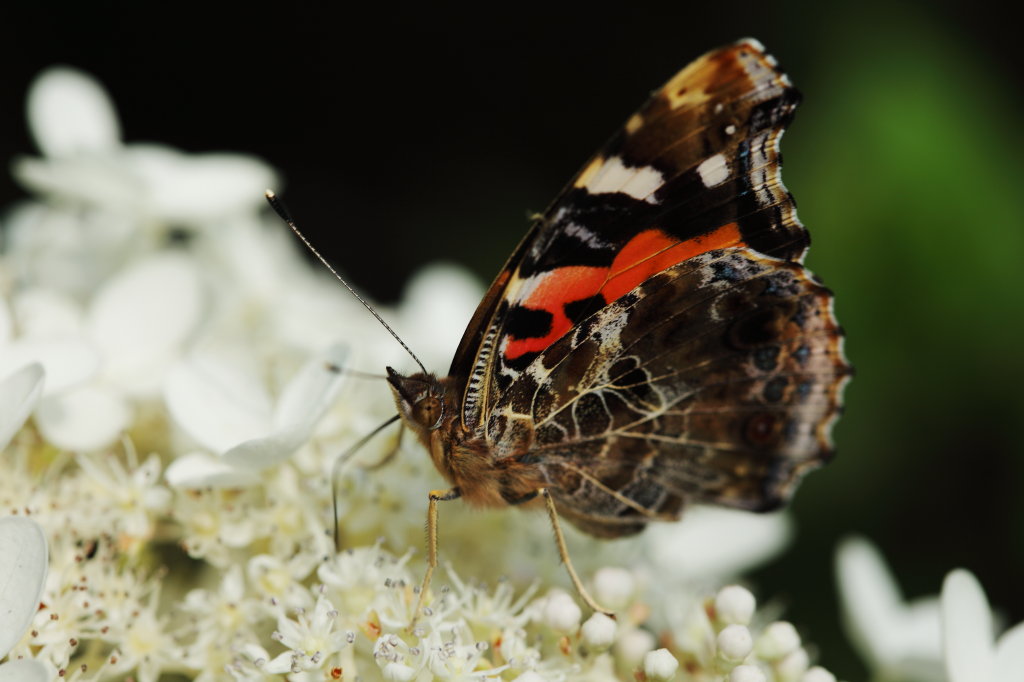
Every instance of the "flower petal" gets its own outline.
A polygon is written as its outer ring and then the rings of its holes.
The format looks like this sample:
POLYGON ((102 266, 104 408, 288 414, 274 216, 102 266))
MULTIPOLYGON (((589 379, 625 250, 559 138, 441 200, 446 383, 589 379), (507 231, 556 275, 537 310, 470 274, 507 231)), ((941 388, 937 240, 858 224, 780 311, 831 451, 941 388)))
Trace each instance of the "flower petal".
POLYGON ((4 450, 12 437, 19 430, 34 408, 42 393, 44 382, 44 372, 42 366, 33 362, 0 381, 0 453, 4 450))
POLYGON ((7 662, 9 663, 0 664, 0 682, 46 682, 51 679, 45 666, 41 662, 34 660, 22 659, 7 662))
POLYGON ((239 469, 224 462, 220 458, 201 453, 191 453, 177 458, 166 468, 165 478, 171 486, 183 488, 242 488, 256 484, 259 480, 258 476, 246 470, 239 469))
POLYGON ((0 345, 8 342, 13 335, 13 322, 11 318, 11 314, 6 301, 0 297, 0 345))
POLYGON ((983 589, 973 574, 963 569, 957 569, 948 574, 944 582, 941 597, 943 633, 946 667, 950 682, 989 682, 992 678, 995 655, 992 616, 983 589))
POLYGON ((53 67, 40 74, 33 83, 28 94, 27 110, 29 126, 38 146, 47 156, 56 157, 75 155, 84 152, 97 152, 115 149, 120 145, 121 131, 114 106, 103 87, 91 76, 81 71, 65 67, 53 67))
POLYGON ((310 431, 328 409, 337 395, 344 375, 342 371, 348 354, 347 347, 339 344, 330 347, 322 354, 306 363, 285 387, 277 403, 274 416, 275 427, 280 429, 304 424, 310 431))
POLYGON ((668 575, 673 575, 696 581, 708 579, 724 580, 775 555, 787 544, 791 535, 791 523, 788 516, 779 513, 755 515, 740 511, 701 506, 692 508, 678 524, 654 524, 644 532, 644 541, 654 567, 662 567, 668 575))
POLYGON ((74 451, 88 451, 100 449, 114 442, 129 425, 131 410, 120 394, 110 389, 97 386, 83 386, 41 399, 36 412, 36 423, 45 438, 58 447, 74 451))
POLYGON ((175 254, 165 254, 146 259, 120 273, 98 292, 89 311, 89 327, 93 338, 104 353, 106 375, 123 386, 144 393, 154 392, 161 384, 166 366, 176 357, 178 349, 194 330, 200 319, 203 309, 203 289, 199 273, 191 259, 175 254))
POLYGON ((876 675, 883 677, 921 679, 937 679, 942 677, 942 659, 941 630, 938 599, 928 598, 905 604, 898 586, 889 571, 882 556, 870 542, 861 538, 849 538, 842 543, 836 556, 836 572, 842 602, 844 623, 848 636, 876 675))
POLYGON ((902 607, 902 596, 881 555, 872 544, 861 538, 849 538, 841 544, 836 557, 836 569, 847 634, 865 659, 877 668, 892 665, 900 654, 895 649, 893 628, 898 626, 896 612, 902 607))
POLYGON ((95 374, 99 366, 100 358, 95 348, 84 339, 75 338, 53 339, 43 339, 21 338, 4 349, 4 355, 0 362, 0 375, 14 367, 21 366, 34 362, 43 366, 47 379, 44 394, 51 395, 81 383, 95 374))
POLYGON ((481 283, 466 269, 448 264, 435 264, 420 270, 407 285, 396 323, 401 337, 409 339, 417 339, 416 352, 427 366, 448 362, 455 352, 465 329, 483 294, 481 283))
POLYGON ((244 441, 265 435, 270 428, 271 410, 270 400, 261 384, 235 366, 210 355, 195 355, 176 364, 168 373, 164 391, 169 411, 175 420, 190 436, 215 453, 222 453, 244 441))
POLYGON ((140 213, 143 206, 141 199, 142 185, 139 179, 120 163, 117 156, 94 153, 64 158, 42 159, 27 157, 16 158, 12 165, 12 173, 21 184, 38 194, 53 195, 84 205, 104 207, 120 212, 140 213))
POLYGON ((168 221, 190 223, 215 221, 229 215, 245 212, 253 212, 263 205, 265 188, 279 184, 277 177, 270 167, 254 157, 238 154, 226 154, 186 155, 171 148, 159 145, 131 145, 126 150, 126 160, 143 181, 153 211, 168 221))
POLYGON ((55 289, 40 287, 33 287, 18 291, 13 298, 12 305, 18 323, 19 331, 22 336, 46 337, 77 336, 81 335, 83 314, 81 307, 72 297, 55 289))
POLYGON ((1024 623, 1020 623, 1003 634, 997 642, 995 660, 995 670, 992 682, 1018 682, 1024 667, 1024 623))
POLYGON ((253 472, 258 472, 285 461, 297 449, 309 439, 310 431, 307 425, 300 425, 290 429, 286 429, 265 437, 250 440, 242 443, 230 449, 221 456, 221 460, 227 465, 237 469, 253 472))
POLYGON ((41 594, 44 587, 48 564, 47 542, 42 528, 33 520, 23 517, 0 517, 0 660, 4 657, 25 633, 38 609, 41 594))

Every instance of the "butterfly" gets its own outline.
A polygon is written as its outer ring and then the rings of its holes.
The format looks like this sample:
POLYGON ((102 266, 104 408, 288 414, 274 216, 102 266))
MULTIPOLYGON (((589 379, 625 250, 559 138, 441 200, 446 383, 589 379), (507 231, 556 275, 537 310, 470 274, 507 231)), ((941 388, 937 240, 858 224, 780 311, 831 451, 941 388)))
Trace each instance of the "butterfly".
POLYGON ((758 41, 749 38, 702 55, 664 84, 578 173, 532 226, 485 294, 465 332, 446 376, 386 370, 402 422, 416 435, 452 488, 430 492, 428 510, 428 567, 414 613, 420 613, 437 561, 437 502, 461 498, 479 507, 544 506, 550 516, 560 553, 579 594, 594 610, 604 610, 588 595, 570 562, 558 520, 562 517, 589 535, 611 539, 639 533, 652 520, 677 520, 687 504, 707 503, 754 511, 774 510, 789 498, 802 475, 832 457, 831 429, 841 410, 841 393, 852 371, 843 353, 843 334, 833 314, 833 295, 802 264, 810 239, 780 178, 779 142, 801 96, 758 41))

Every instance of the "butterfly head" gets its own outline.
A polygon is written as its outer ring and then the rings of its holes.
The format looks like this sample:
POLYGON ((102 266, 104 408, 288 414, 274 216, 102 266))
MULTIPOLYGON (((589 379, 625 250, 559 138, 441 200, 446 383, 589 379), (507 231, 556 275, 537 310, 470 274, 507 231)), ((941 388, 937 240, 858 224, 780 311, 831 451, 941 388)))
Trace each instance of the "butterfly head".
POLYGON ((388 381, 392 388, 399 411, 406 422, 418 430, 433 431, 440 427, 445 416, 444 388, 434 375, 419 373, 407 376, 401 374, 387 366, 388 381))

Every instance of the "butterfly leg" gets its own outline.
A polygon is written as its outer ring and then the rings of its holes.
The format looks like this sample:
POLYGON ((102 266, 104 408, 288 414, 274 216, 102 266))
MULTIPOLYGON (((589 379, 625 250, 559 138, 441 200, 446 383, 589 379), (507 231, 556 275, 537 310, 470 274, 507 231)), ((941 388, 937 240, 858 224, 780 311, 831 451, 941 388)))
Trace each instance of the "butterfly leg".
POLYGON ((429 493, 427 528, 428 540, 428 563, 425 575, 422 583, 410 627, 414 625, 420 614, 431 582, 433 572, 437 565, 437 524, 438 518, 437 505, 438 501, 448 501, 460 498, 462 493, 457 486, 446 491, 442 490, 434 490, 429 493))
POLYGON ((399 428, 394 444, 380 460, 374 463, 363 465, 363 469, 367 471, 374 471, 388 465, 394 458, 400 450, 405 430, 403 423, 399 428))
POLYGON ((549 492, 545 487, 537 491, 543 497, 555 536, 556 542, 560 557, 568 572, 575 589, 584 602, 593 610, 614 618, 614 613, 598 604, 589 594, 583 585, 571 561, 559 521, 557 511, 553 500, 549 492))

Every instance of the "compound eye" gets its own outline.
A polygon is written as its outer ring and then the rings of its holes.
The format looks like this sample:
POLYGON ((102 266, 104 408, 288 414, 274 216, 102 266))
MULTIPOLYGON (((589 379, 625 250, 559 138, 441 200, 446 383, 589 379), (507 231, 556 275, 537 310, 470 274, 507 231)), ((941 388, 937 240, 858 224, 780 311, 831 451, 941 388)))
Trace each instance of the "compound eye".
POLYGON ((413 416, 416 422, 429 430, 434 430, 439 427, 443 416, 443 403, 438 397, 428 397, 422 399, 416 403, 413 412, 413 416))

